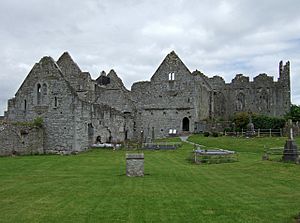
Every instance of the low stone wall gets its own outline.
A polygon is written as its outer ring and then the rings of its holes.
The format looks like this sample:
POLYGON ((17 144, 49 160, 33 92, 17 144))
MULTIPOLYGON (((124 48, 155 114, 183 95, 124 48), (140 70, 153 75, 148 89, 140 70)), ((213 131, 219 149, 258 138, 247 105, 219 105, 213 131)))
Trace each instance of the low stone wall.
POLYGON ((179 143, 170 143, 163 142, 159 143, 144 143, 142 148, 144 149, 155 150, 174 150, 178 148, 183 144, 179 143))
POLYGON ((18 155, 37 154, 44 154, 43 141, 43 129, 29 126, 21 126, 10 124, 0 124, 0 156, 18 155))

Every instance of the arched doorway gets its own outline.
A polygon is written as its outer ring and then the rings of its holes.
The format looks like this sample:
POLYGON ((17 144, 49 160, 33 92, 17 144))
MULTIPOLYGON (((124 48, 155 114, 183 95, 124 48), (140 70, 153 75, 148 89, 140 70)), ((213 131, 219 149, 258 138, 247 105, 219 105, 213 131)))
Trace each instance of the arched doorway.
POLYGON ((183 117, 182 126, 182 131, 189 131, 189 120, 186 116, 184 119, 183 117))

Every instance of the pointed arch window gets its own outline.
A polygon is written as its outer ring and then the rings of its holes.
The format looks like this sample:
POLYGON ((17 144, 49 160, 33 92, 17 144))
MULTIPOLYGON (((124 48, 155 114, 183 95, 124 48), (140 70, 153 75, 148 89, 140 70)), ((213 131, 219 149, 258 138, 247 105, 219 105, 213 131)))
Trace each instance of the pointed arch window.
POLYGON ((37 99, 37 104, 39 105, 41 102, 41 84, 37 84, 37 90, 36 88, 37 93, 36 91, 37 99))
POLYGON ((176 73, 172 72, 171 73, 170 72, 168 77, 169 81, 174 81, 175 79, 175 74, 176 73))

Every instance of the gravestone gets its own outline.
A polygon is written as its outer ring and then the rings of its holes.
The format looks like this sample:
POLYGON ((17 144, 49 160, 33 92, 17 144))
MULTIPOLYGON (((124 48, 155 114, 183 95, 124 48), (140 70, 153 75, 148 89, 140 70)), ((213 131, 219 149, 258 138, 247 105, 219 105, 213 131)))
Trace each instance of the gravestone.
POLYGON ((126 154, 126 175, 130 177, 135 177, 144 176, 144 154, 142 153, 138 154, 126 154))
POLYGON ((249 122, 247 126, 247 129, 246 136, 251 137, 255 136, 255 133, 254 124, 253 124, 251 115, 249 115, 249 122))
POLYGON ((289 120, 289 128, 290 130, 289 135, 289 139, 287 140, 284 148, 283 157, 282 156, 283 161, 287 161, 298 162, 298 151, 297 146, 294 140, 293 133, 293 129, 292 120, 289 120))

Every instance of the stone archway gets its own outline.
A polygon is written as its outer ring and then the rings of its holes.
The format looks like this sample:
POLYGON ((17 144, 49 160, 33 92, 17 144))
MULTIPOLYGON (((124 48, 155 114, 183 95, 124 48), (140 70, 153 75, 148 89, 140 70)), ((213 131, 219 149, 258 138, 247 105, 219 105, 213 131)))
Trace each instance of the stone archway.
POLYGON ((186 116, 184 119, 183 117, 182 124, 182 131, 190 131, 190 122, 188 118, 186 116))

